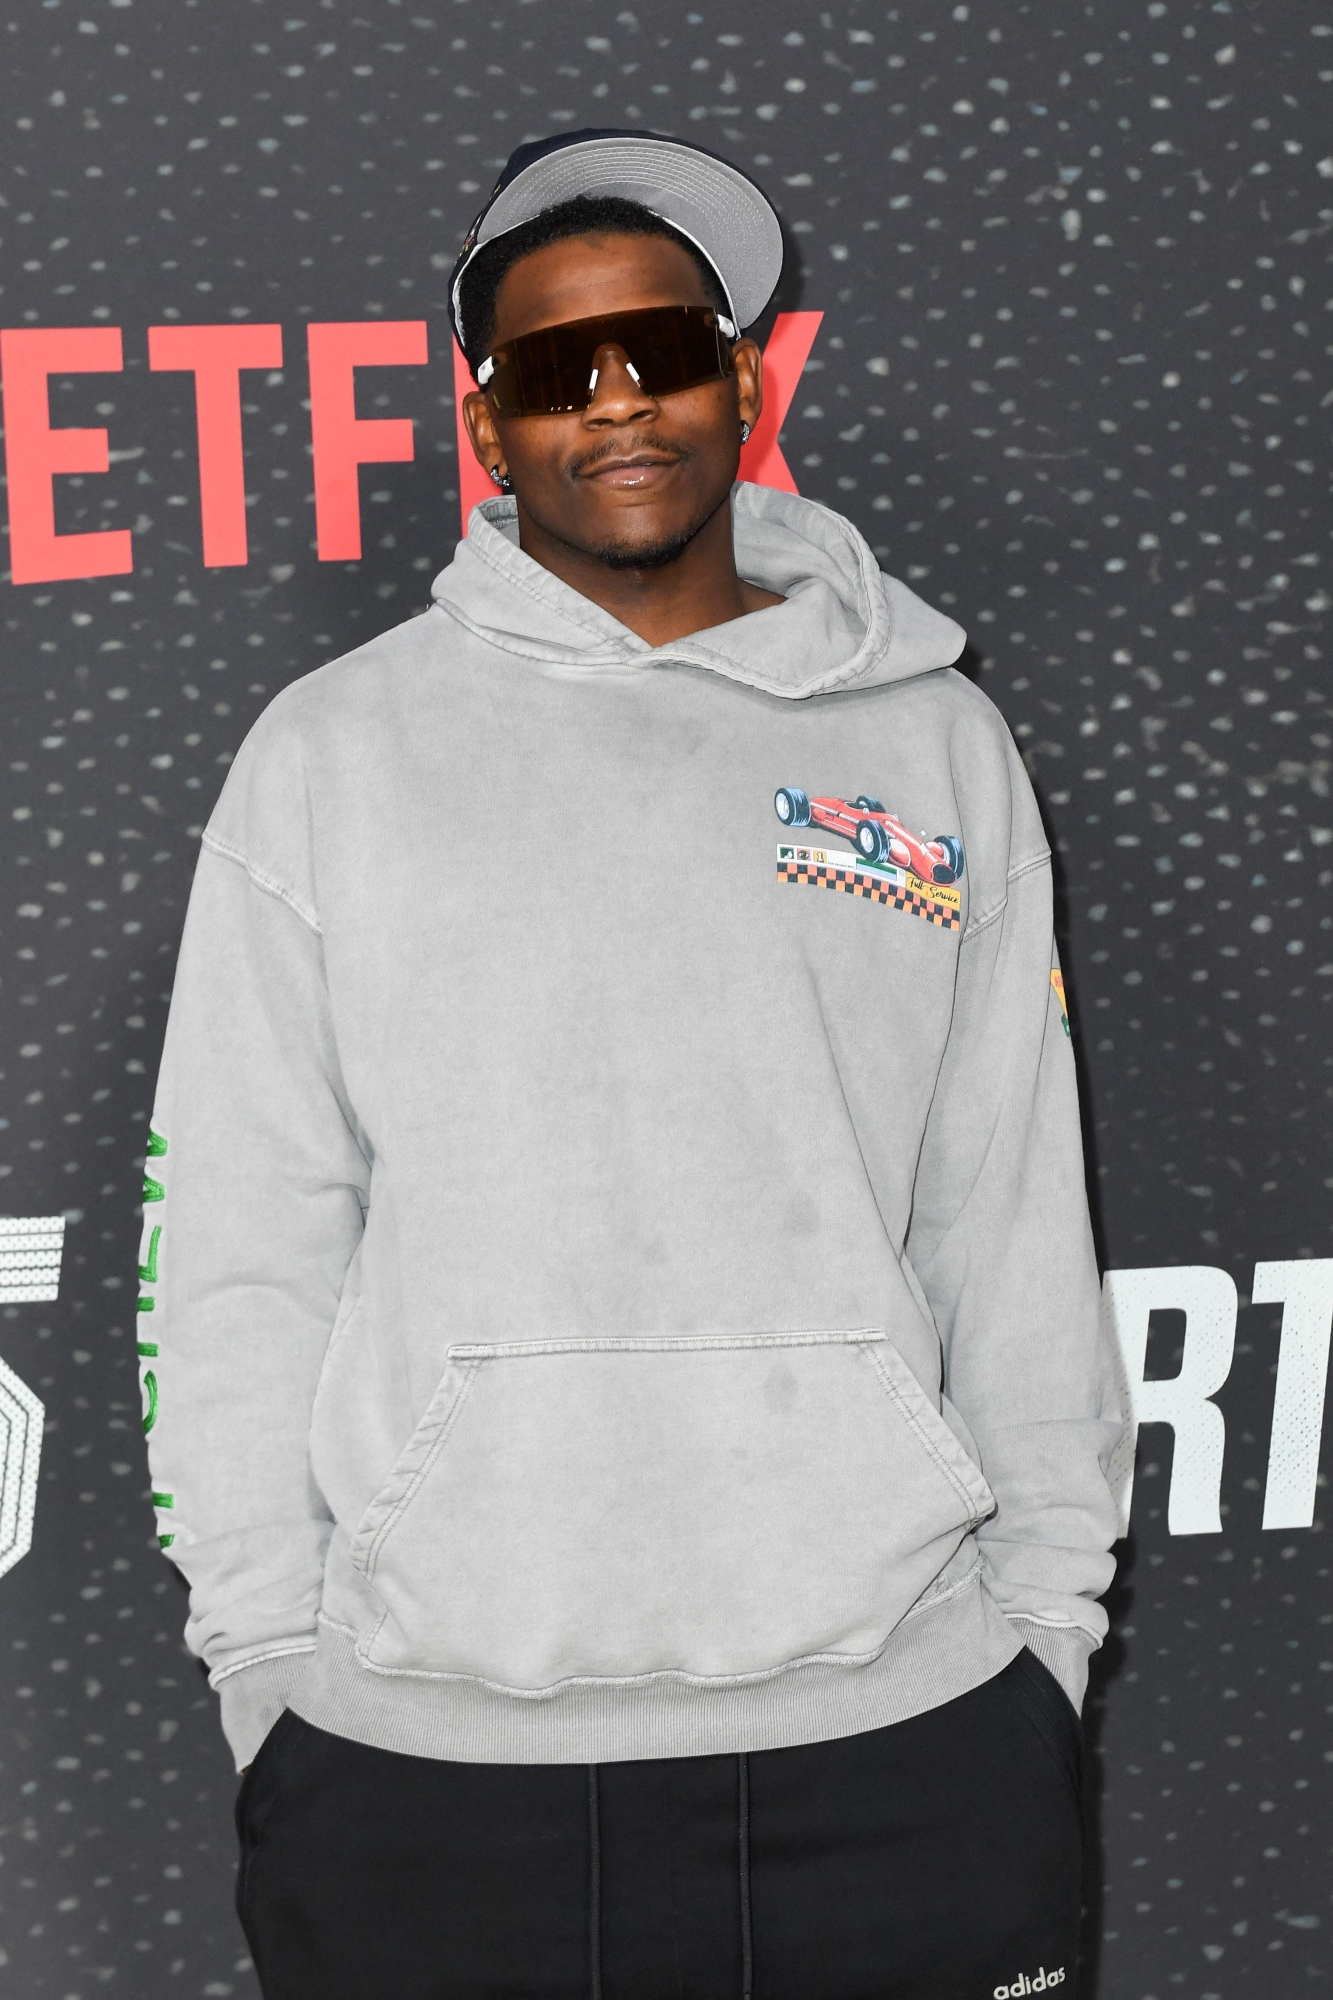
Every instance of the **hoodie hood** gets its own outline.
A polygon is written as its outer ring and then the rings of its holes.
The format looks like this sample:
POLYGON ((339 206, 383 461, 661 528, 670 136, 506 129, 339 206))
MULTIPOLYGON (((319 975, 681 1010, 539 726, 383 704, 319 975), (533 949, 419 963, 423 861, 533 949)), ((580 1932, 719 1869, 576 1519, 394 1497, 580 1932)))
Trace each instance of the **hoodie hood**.
POLYGON ((453 561, 434 581, 434 607, 505 652, 585 671, 651 664, 692 665, 789 700, 906 680, 953 664, 966 640, 956 622, 928 606, 901 582, 881 572, 865 540, 844 517, 809 500, 769 488, 738 482, 731 495, 736 566, 742 578, 783 596, 786 602, 656 648, 525 554, 518 545, 517 506, 511 497, 487 500, 474 509, 453 561))

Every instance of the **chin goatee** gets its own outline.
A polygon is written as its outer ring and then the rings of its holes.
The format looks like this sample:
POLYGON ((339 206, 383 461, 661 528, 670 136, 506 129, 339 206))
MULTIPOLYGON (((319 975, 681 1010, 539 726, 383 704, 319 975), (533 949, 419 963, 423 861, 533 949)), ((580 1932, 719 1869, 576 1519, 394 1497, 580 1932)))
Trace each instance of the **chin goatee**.
POLYGON ((636 546, 623 543, 609 543, 596 548, 593 552, 598 559, 610 568, 618 570, 654 570, 664 568, 679 558, 698 532, 697 526, 691 528, 667 540, 646 546, 636 546))
POLYGON ((609 541, 591 551, 602 563, 615 570, 655 570, 665 568, 678 559, 720 508, 730 503, 730 487, 713 506, 709 507, 689 526, 670 538, 648 546, 609 541))

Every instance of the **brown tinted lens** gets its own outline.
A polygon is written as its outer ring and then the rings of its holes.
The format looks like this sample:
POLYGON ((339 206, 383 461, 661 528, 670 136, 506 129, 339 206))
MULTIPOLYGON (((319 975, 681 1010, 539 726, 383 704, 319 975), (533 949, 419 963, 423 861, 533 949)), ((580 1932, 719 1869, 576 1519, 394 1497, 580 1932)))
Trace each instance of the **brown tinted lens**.
POLYGON ((644 313, 641 321, 620 340, 640 376, 642 386, 652 395, 665 395, 731 374, 734 365, 731 344, 720 334, 712 308, 669 308, 644 313))
POLYGON ((657 398, 734 372, 731 342, 720 331, 713 308, 673 306, 598 316, 538 330, 495 349, 488 389, 500 417, 580 411, 588 405, 592 370, 597 352, 608 344, 622 348, 634 366, 644 391, 657 398))

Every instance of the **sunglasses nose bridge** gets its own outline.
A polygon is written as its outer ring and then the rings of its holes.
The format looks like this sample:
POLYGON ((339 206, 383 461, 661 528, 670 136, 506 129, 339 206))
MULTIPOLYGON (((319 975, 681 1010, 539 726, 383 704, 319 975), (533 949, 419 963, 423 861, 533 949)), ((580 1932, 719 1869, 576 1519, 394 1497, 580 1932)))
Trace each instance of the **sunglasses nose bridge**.
POLYGON ((640 375, 626 348, 620 342, 604 342, 597 347, 593 355, 588 390, 588 414, 609 414, 606 405, 618 402, 631 402, 636 409, 655 404, 657 399, 643 389, 640 375))

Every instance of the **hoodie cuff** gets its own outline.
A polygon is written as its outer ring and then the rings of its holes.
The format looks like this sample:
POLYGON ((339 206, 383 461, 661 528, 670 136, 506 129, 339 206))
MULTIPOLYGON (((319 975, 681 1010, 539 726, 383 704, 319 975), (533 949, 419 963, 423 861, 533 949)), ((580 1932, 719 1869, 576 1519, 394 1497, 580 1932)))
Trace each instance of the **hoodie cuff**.
POLYGON ((313 1647, 287 1653, 267 1656, 227 1674, 218 1685, 223 1732, 234 1755, 237 1772, 245 1770, 296 1690, 313 1654, 313 1647))
POLYGON ((1082 1627, 1071 1625, 1052 1626, 1027 1617, 1011 1615, 1010 1620, 1025 1644, 1060 1684, 1077 1714, 1081 1716, 1088 1678, 1090 1658, 1098 1643, 1082 1627))

